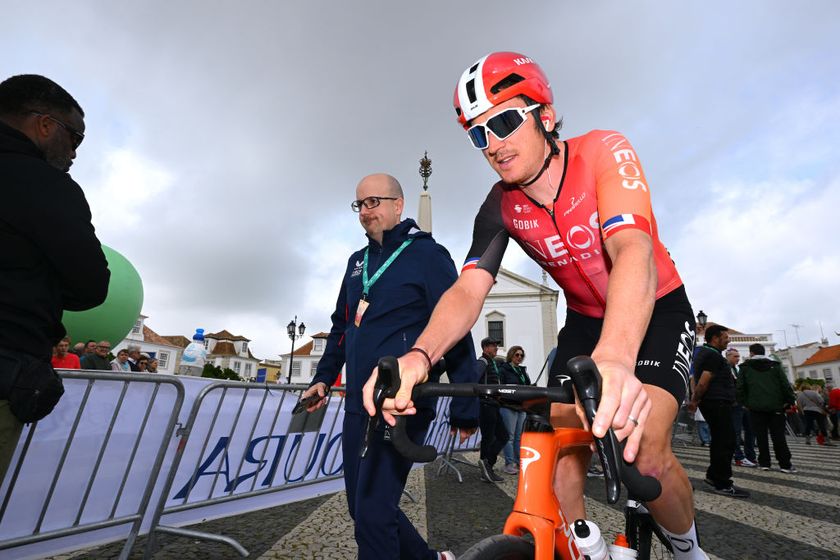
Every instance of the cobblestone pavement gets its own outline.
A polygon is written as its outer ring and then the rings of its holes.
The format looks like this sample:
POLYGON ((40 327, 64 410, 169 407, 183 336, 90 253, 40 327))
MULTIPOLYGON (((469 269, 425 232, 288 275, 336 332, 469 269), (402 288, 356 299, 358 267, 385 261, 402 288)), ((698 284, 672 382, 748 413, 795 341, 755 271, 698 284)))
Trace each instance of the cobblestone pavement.
MULTIPOLYGON (((753 493, 749 500, 739 500, 712 494, 703 482, 708 461, 708 448, 678 445, 675 449, 695 489, 696 516, 703 547, 712 557, 725 560, 791 558, 802 560, 840 559, 840 447, 806 446, 801 439, 789 439, 797 474, 782 474, 775 465, 772 471, 734 467, 735 484, 753 493)), ((460 484, 452 470, 437 476, 439 462, 412 471, 407 489, 416 502, 405 496, 402 509, 437 550, 452 550, 459 555, 481 538, 500 532, 516 491, 516 476, 501 475, 506 479, 497 485, 480 482, 476 466, 458 464, 464 480, 460 484)), ((249 558, 264 560, 339 560, 355 558, 356 550, 343 492, 196 526, 198 530, 220 533, 237 539, 250 553, 249 558)), ((240 557, 228 546, 163 535, 154 559, 234 559, 240 557)), ((588 514, 610 539, 623 523, 620 505, 606 506, 603 479, 591 478, 586 487, 588 514)), ((117 558, 122 542, 57 558, 52 560, 117 558)), ((141 559, 145 542, 141 537, 136 544, 131 558, 141 559)), ((474 464, 477 455, 469 452, 460 457, 474 464)))

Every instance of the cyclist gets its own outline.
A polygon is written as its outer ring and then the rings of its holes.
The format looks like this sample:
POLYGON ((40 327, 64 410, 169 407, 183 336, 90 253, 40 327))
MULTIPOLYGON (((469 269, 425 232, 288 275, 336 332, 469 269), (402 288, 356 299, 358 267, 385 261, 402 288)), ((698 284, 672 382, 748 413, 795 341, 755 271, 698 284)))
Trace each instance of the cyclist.
MULTIPOLYGON (((648 184, 634 149, 619 132, 598 130, 560 142, 558 132, 561 125, 553 105, 553 93, 544 72, 531 58, 512 52, 494 52, 482 58, 465 70, 456 87, 454 104, 458 120, 500 179, 490 190, 475 219, 473 241, 459 279, 443 296, 415 345, 434 361, 471 329, 493 284, 509 239, 513 238, 563 288, 568 307, 549 381, 552 386, 567 382, 565 362, 577 354, 590 354, 603 374, 602 398, 592 430, 600 438, 611 425, 620 440, 627 440, 624 459, 636 462, 640 470, 661 480, 662 496, 647 506, 674 544, 676 558, 707 558, 697 543, 691 484, 670 447, 671 425, 687 392, 689 366, 694 342, 694 317, 681 280, 660 238, 652 211, 648 184)), ((554 487, 568 519, 584 518, 583 489, 591 452, 585 449, 559 460, 554 487)), ((402 384, 396 399, 385 403, 385 420, 393 422, 392 413, 412 414, 416 411, 409 397, 413 386, 426 380, 429 363, 419 351, 400 357, 402 384)), ((574 405, 555 405, 551 419, 558 425, 581 426, 580 416, 574 405)), ((365 408, 372 414, 373 375, 364 388, 365 408)))

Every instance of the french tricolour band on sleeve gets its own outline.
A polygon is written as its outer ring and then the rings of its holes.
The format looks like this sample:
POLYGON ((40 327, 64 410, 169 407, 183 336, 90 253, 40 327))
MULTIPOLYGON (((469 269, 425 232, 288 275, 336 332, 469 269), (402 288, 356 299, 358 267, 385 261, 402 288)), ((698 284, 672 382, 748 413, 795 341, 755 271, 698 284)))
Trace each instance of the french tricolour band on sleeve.
POLYGON ((602 227, 605 240, 618 231, 625 229, 637 229, 643 231, 649 235, 651 234, 650 225, 647 219, 642 216, 634 214, 621 214, 608 219, 604 222, 602 227))
POLYGON ((480 260, 481 259, 478 257, 467 259, 462 267, 461 271, 462 273, 465 271, 475 269, 480 260))

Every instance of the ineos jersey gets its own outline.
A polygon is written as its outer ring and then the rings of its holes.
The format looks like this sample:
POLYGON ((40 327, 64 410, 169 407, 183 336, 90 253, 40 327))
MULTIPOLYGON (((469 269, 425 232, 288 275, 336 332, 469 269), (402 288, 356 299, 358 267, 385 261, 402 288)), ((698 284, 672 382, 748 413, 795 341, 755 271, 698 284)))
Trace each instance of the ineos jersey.
POLYGON ((648 185, 636 153, 623 135, 617 132, 596 130, 564 142, 564 169, 555 200, 550 208, 543 206, 524 194, 520 187, 500 182, 493 186, 475 219, 473 241, 462 271, 477 267, 489 271, 495 278, 510 236, 531 258, 547 271, 563 290, 568 307, 586 316, 599 318, 604 316, 608 279, 612 265, 603 242, 616 232, 629 228, 642 230, 651 236, 658 279, 656 295, 657 300, 683 284, 666 249, 659 239, 656 222, 652 210, 648 185))

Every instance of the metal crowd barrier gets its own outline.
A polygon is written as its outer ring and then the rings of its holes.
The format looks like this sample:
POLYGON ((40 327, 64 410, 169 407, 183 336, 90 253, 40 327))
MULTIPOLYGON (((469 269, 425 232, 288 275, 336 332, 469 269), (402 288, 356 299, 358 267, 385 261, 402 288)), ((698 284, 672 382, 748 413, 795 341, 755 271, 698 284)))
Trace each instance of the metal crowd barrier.
MULTIPOLYGON (((130 524, 127 536, 108 534, 99 541, 125 540, 119 559, 127 559, 141 531, 149 530, 143 558, 151 558, 157 546, 157 534, 167 534, 228 544, 244 557, 249 553, 233 538, 166 524, 167 516, 177 524, 179 512, 195 519, 194 509, 222 505, 248 509, 240 503, 230 503, 341 478, 343 466, 340 441, 344 396, 342 387, 331 389, 326 405, 315 413, 292 415, 291 410, 306 385, 272 385, 225 381, 210 382, 198 391, 184 426, 177 423, 185 397, 185 385, 177 376, 76 370, 59 372, 69 389, 73 383, 85 384, 68 393, 50 417, 23 430, 19 454, 10 466, 7 490, 0 503, 0 540, 4 518, 21 504, 19 494, 34 493, 32 476, 19 478, 31 468, 28 452, 33 445, 42 453, 45 446, 58 441, 61 448, 54 470, 52 464, 39 466, 49 479, 43 500, 36 505, 37 521, 28 535, 16 535, 0 542, 0 550, 130 524), (67 469, 85 488, 75 485, 76 501, 70 504, 63 496, 56 498, 56 489, 67 469), (122 386, 108 395, 119 394, 114 404, 97 400, 96 388, 105 383, 118 383, 122 386), (103 426, 99 434, 87 433, 80 444, 77 429, 82 421, 91 433, 91 426, 103 426), (130 416, 132 442, 120 436, 126 416, 130 416), (103 494, 110 498, 106 514, 91 519, 91 510, 103 510, 103 494), (138 400, 132 389, 146 386, 146 400, 138 400), (121 472, 102 472, 115 463, 125 464, 121 472), (160 392, 163 385, 173 386, 175 393, 160 392), (49 510, 59 500, 58 514, 49 510), (279 468, 280 457, 286 458, 284 468, 279 468), (151 503, 156 491, 160 493, 156 504, 151 503), (165 410, 160 404, 166 393, 165 410), (269 447, 276 443, 274 450, 269 456, 269 447), (171 449, 171 460, 164 464, 171 449)), ((425 441, 451 456, 452 452, 476 449, 478 434, 459 445, 449 433, 448 398, 441 398, 425 441)), ((279 505, 272 497, 270 505, 262 502, 251 510, 279 505)))
MULTIPOLYGON (((21 434, 22 448, 9 468, 10 478, 0 504, 0 525, 23 515, 23 508, 37 513, 37 520, 27 535, 0 540, 0 550, 7 550, 24 545, 127 524, 131 524, 119 559, 127 558, 137 536, 177 421, 184 398, 184 387, 178 379, 171 375, 112 373, 100 371, 64 370, 59 372, 69 389, 75 382, 84 384, 80 403, 75 411, 60 403, 50 416, 40 422, 26 426, 21 434), (33 447, 41 450, 50 437, 54 439, 65 438, 54 472, 46 471, 47 467, 31 459, 29 452, 33 447), (88 467, 94 457, 88 478, 80 495, 68 500, 67 491, 59 497, 56 493, 61 476, 73 477, 88 467), (77 433, 80 423, 94 418, 101 427, 103 418, 107 423, 101 443, 92 445, 77 433), (108 418, 109 404, 96 399, 97 387, 109 383, 121 384, 119 395, 108 418), (140 395, 149 394, 142 417, 121 415, 129 392, 135 412, 140 395), (30 483, 16 484, 22 478, 39 471, 45 476, 40 481, 48 489, 39 503, 31 503, 44 486, 36 488, 30 483), (113 458, 115 453, 125 458, 122 473, 102 469, 104 457, 113 458), (136 425, 139 420, 140 427, 132 441, 123 441, 119 427, 126 422, 136 425), (133 485, 141 484, 143 489, 139 499, 123 492, 130 477, 133 485), (106 498, 113 491, 112 499, 106 513, 97 514, 106 498), (146 472, 138 472, 148 460, 150 449, 155 449, 151 464, 146 472), (172 403, 163 411, 156 404, 168 398, 172 403), (69 420, 69 433, 55 437, 55 433, 63 430, 69 420), (160 389, 170 385, 175 391, 174 396, 160 389), (168 410, 168 417, 160 430, 160 421, 168 410), (142 441, 144 453, 138 457, 142 441)), ((69 390, 63 399, 74 398, 69 390)))
POLYGON ((278 422, 284 403, 286 410, 296 402, 307 385, 256 385, 252 383, 222 381, 205 386, 195 399, 186 424, 176 432, 180 440, 177 451, 153 515, 144 557, 151 558, 156 548, 156 534, 161 533, 225 543, 244 557, 249 553, 233 538, 162 524, 162 516, 214 504, 264 495, 341 477, 341 468, 334 469, 339 457, 339 445, 331 455, 326 450, 313 477, 307 478, 314 465, 314 456, 320 449, 320 444, 311 446, 307 453, 301 454, 303 434, 320 431, 327 411, 331 410, 325 441, 332 443, 339 436, 335 436, 338 421, 344 398, 339 388, 331 391, 326 405, 313 414, 292 415, 288 422, 278 422), (233 481, 238 482, 246 462, 264 466, 271 440, 276 438, 281 441, 273 457, 280 457, 290 444, 293 450, 289 452, 291 463, 287 460, 285 471, 293 472, 303 465, 303 475, 298 480, 276 484, 277 470, 270 472, 260 488, 256 488, 258 476, 254 474, 248 488, 244 492, 231 482, 220 492, 216 489, 222 461, 228 460, 228 472, 234 472, 233 481), (218 420, 223 411, 234 412, 234 418, 217 447, 224 443, 223 451, 211 456, 218 456, 216 471, 204 494, 196 497, 196 485, 199 473, 208 467, 207 451, 218 420), (199 451, 195 456, 190 472, 194 473, 182 490, 174 495, 181 503, 166 505, 170 498, 174 481, 185 454, 198 447, 199 451), (258 458, 248 455, 255 449, 254 438, 258 426, 268 422, 266 434, 258 439, 266 442, 258 458), (255 395, 260 401, 255 414, 242 419, 250 395, 255 395), (208 427, 202 437, 192 437, 198 426, 208 427), (317 476, 318 471, 323 471, 328 461, 331 475, 317 476), (201 413, 211 411, 212 416, 199 423, 201 413), (234 455, 230 455, 231 447, 242 449, 234 455), (241 445, 244 426, 246 434, 245 445, 241 445), (214 404, 211 398, 217 395, 218 399, 214 404), (265 406, 270 397, 272 405, 265 406))

